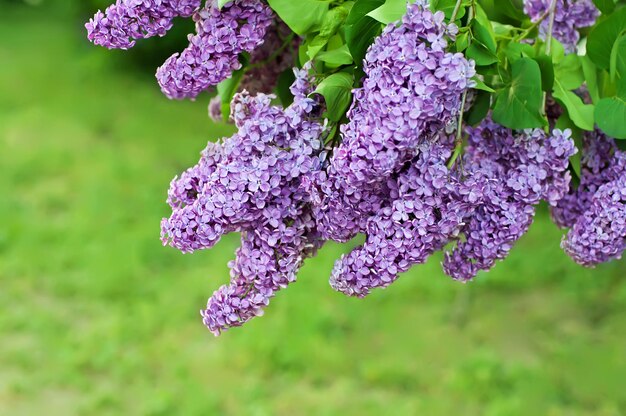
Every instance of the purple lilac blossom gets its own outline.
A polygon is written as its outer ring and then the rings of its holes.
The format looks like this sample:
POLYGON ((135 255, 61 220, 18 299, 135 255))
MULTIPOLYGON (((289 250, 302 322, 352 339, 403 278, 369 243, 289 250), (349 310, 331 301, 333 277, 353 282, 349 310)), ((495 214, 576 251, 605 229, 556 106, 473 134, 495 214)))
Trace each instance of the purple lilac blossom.
POLYGON ((172 26, 174 17, 190 17, 201 6, 201 0, 119 0, 107 8, 104 13, 98 11, 95 15, 85 26, 88 32, 88 39, 94 43, 112 49, 128 49, 134 46, 136 40, 157 36, 164 36, 172 26))
POLYGON ((486 119, 479 127, 468 129, 469 141, 463 162, 466 179, 464 186, 470 189, 466 193, 478 201, 462 229, 460 238, 455 248, 446 254, 443 266, 446 273, 455 279, 465 281, 472 279, 481 270, 490 270, 497 261, 507 257, 514 243, 528 231, 534 217, 536 205, 543 199, 553 206, 568 192, 571 177, 568 171, 569 159, 576 151, 570 131, 553 130, 551 137, 538 129, 517 134, 486 119))
POLYGON ((340 241, 347 241, 366 228, 368 219, 389 203, 387 179, 405 163, 413 158, 420 144, 435 141, 435 136, 458 115, 462 93, 472 86, 471 78, 475 75, 474 63, 465 59, 462 54, 446 53, 447 37, 453 37, 457 31, 456 25, 446 25, 444 13, 431 13, 427 1, 420 0, 409 6, 399 26, 390 24, 369 49, 364 60, 365 77, 362 87, 355 90, 353 104, 348 113, 349 124, 342 126, 342 143, 334 150, 327 172, 321 177, 320 200, 316 214, 320 231, 325 238, 340 241))
POLYGON ((568 255, 578 263, 584 266, 591 267, 615 259, 620 259, 626 247, 626 176, 620 174, 618 178, 601 186, 593 196, 589 206, 578 219, 562 242, 562 247, 568 255))
POLYGON ((581 172, 579 185, 575 188, 571 186, 568 194, 555 206, 551 207, 551 214, 554 221, 560 228, 572 228, 578 219, 590 206, 594 195, 602 185, 614 180, 620 176, 626 174, 626 153, 618 150, 613 139, 607 138, 601 131, 585 132, 583 139, 583 145, 581 159, 581 172))
POLYGON ((407 271, 412 265, 424 263, 435 251, 443 249, 445 245, 459 233, 464 220, 474 208, 472 204, 465 202, 459 191, 461 187, 459 181, 451 174, 446 165, 452 153, 450 145, 425 143, 419 146, 418 154, 404 170, 388 180, 391 203, 378 211, 367 223, 365 244, 344 256, 336 263, 329 282, 334 289, 351 296, 363 297, 369 294, 372 289, 386 287, 395 281, 400 273, 407 271))
MULTIPOLYGON (((250 66, 246 71, 237 91, 247 91, 253 95, 260 93, 272 93, 277 85, 279 77, 282 73, 291 69, 294 62, 293 52, 297 50, 300 42, 299 38, 292 36, 289 27, 281 21, 275 21, 267 32, 263 44, 250 53, 250 66)), ((220 97, 216 97, 209 103, 209 116, 214 122, 224 122, 220 97)))
MULTIPOLYGON (((577 29, 593 26, 600 13, 591 0, 556 0, 556 5, 552 36, 563 45, 567 53, 573 53, 581 37, 577 29)), ((553 0, 524 0, 524 11, 531 19, 534 23, 544 16, 550 7, 553 0)), ((541 38, 545 40, 547 37, 549 26, 549 18, 544 18, 539 27, 539 33, 541 38)))
POLYGON ((369 184, 383 180, 413 156, 417 145, 455 119, 459 111, 462 93, 473 84, 471 79, 475 74, 474 64, 459 53, 446 53, 447 37, 454 37, 458 27, 446 24, 443 12, 434 13, 429 10, 427 1, 421 0, 409 5, 400 25, 390 24, 368 50, 364 63, 365 78, 362 87, 354 91, 354 103, 348 114, 349 123, 342 127, 343 141, 332 162, 338 172, 342 172, 343 178, 349 185, 369 184))
POLYGON ((564 228, 571 228, 562 241, 562 246, 566 253, 582 266, 592 267, 601 263, 620 258, 626 246, 626 228, 624 224, 626 209, 624 194, 626 187, 626 153, 617 149, 614 141, 598 131, 586 133, 583 139, 580 182, 577 188, 571 187, 568 194, 551 211, 555 223, 564 228))
POLYGON ((206 310, 202 311, 204 323, 216 335, 232 326, 238 326, 259 315, 277 291, 295 280, 296 273, 304 258, 311 256, 321 244, 304 183, 312 172, 319 170, 320 137, 325 127, 314 119, 317 102, 308 98, 310 82, 300 79, 308 73, 307 69, 297 72, 297 80, 293 85, 294 104, 286 109, 271 105, 272 96, 261 94, 254 97, 245 92, 236 95, 232 105, 232 117, 238 129, 235 135, 217 144, 210 143, 203 153, 200 163, 172 182, 168 200, 173 209, 172 216, 162 222, 162 241, 186 253, 211 247, 226 233, 239 231, 242 235, 242 245, 235 261, 231 263, 231 283, 222 287, 209 299, 206 310))
POLYGON ((274 17, 271 9, 264 3, 258 0, 236 0, 227 4, 220 10, 213 2, 193 15, 197 34, 188 36, 190 44, 182 53, 171 56, 157 71, 157 79, 164 94, 173 99, 194 98, 203 91, 230 77, 233 71, 240 69, 239 55, 243 52, 251 52, 262 44, 266 32, 274 17))
POLYGON ((220 96, 214 96, 210 101, 208 107, 208 114, 210 119, 215 122, 223 122, 224 120, 222 110, 222 100, 220 96))

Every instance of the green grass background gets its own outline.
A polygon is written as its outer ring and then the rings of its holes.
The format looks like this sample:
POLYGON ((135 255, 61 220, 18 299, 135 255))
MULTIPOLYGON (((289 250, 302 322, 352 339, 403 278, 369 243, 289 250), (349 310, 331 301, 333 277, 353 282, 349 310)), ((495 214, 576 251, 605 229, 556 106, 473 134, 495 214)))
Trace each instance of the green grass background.
POLYGON ((542 209, 529 234, 516 246, 508 260, 466 286, 442 275, 437 258, 412 270, 391 287, 358 301, 333 292, 326 283, 335 258, 350 248, 330 244, 300 272, 299 281, 274 299, 265 316, 216 338, 203 328, 198 312, 212 291, 227 280, 227 263, 238 243, 236 235, 227 237, 214 250, 184 256, 159 244, 159 220, 169 212, 164 202, 170 178, 195 162, 206 141, 229 133, 230 127, 211 125, 206 115, 206 97, 194 102, 170 102, 161 95, 153 78, 132 68, 130 55, 93 48, 85 40, 81 23, 70 6, 33 8, 14 3, 0 3, 0 415, 569 415, 626 415, 626 263, 616 262, 589 271, 574 265, 558 248, 561 235, 542 209))

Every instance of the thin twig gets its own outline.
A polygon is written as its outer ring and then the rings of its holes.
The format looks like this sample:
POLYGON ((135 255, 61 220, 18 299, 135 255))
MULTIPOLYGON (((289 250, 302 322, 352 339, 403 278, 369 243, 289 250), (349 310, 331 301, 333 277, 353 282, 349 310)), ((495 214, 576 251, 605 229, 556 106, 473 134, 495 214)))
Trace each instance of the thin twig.
MULTIPOLYGON (((552 50, 553 31, 555 16, 556 4, 556 0, 552 0, 550 6, 548 10, 549 15, 548 26, 548 30, 546 42, 546 56, 550 57, 552 50)), ((546 115, 547 96, 547 92, 543 92, 543 96, 542 115, 546 115)))
POLYGON ((451 23, 455 22, 456 19, 461 7, 463 0, 457 0, 455 7, 453 10, 450 20, 451 23))
POLYGON ((539 26, 550 14, 550 9, 548 9, 530 26, 524 30, 520 34, 513 38, 514 41, 519 41, 523 39, 530 34, 530 32, 539 26))
POLYGON ((462 146, 463 140, 462 136, 463 130, 463 119, 465 107, 467 96, 467 89, 463 92, 460 109, 459 116, 457 124, 457 129, 455 142, 456 144, 454 152, 448 163, 448 168, 452 168, 462 152, 462 146))
MULTIPOLYGON (((458 119, 457 124, 457 128, 455 142, 455 150, 448 163, 448 168, 452 168, 462 152, 463 146, 463 120, 467 98, 467 89, 465 89, 462 96, 458 119)), ((457 13, 460 6, 461 1, 459 0, 456 4, 451 21, 453 23, 457 13)), ((472 1, 472 6, 469 12, 470 13, 468 21, 470 21, 473 19, 474 11, 474 1, 472 1)), ((471 36, 469 42, 471 45, 471 36)))

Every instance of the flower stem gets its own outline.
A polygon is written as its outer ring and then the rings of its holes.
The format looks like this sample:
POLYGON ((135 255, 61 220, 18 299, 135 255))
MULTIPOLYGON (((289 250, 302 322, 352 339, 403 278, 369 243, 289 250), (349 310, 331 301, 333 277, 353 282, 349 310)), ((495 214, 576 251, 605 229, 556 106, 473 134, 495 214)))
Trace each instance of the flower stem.
MULTIPOLYGON (((457 124, 457 128, 455 142, 456 143, 454 152, 450 159, 448 163, 448 168, 452 168, 457 160, 460 156, 462 152, 463 146, 463 119, 467 97, 467 93, 468 89, 466 88, 462 96, 458 119, 457 124)), ((450 21, 453 23, 459 10, 462 0, 457 0, 453 14, 450 21)), ((472 6, 469 12, 470 13, 469 17, 468 22, 473 19, 475 2, 472 0, 472 6)), ((471 44, 471 38, 470 41, 471 44)))
POLYGON ((548 11, 549 17, 548 26, 548 30, 546 42, 546 55, 550 55, 552 47, 553 31, 555 17, 556 5, 556 0, 552 0, 548 11))
MULTIPOLYGON (((548 30, 546 42, 546 56, 550 57, 552 49, 553 31, 555 16, 556 4, 556 0, 551 0, 550 6, 547 12, 549 16, 548 25, 548 30)), ((546 116, 547 92, 543 92, 543 98, 542 115, 546 116)))
POLYGON ((451 16, 450 21, 451 23, 455 22, 456 19, 460 10, 463 0, 457 0, 451 16))
POLYGON ((467 96, 467 88, 463 93, 462 97, 457 127, 455 143, 456 143, 455 150, 448 163, 448 168, 452 168, 462 152, 463 136, 462 138, 463 128, 463 119, 465 107, 467 96))
POLYGON ((530 26, 521 32, 520 34, 513 38, 513 41, 519 41, 525 38, 529 35, 531 31, 538 27, 550 14, 550 8, 545 12, 530 26))

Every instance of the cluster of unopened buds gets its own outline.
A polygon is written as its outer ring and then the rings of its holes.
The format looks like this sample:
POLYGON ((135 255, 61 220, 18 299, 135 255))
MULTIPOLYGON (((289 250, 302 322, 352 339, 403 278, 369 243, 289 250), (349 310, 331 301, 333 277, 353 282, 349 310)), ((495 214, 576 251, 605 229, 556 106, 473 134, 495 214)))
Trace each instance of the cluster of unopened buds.
MULTIPOLYGON (((461 157, 457 155, 457 122, 467 92, 475 86, 475 64, 459 53, 449 52, 449 45, 459 30, 440 13, 431 11, 426 0, 410 3, 402 20, 388 26, 369 48, 363 64, 364 75, 340 131, 323 117, 325 101, 313 92, 320 81, 311 62, 294 69, 293 104, 285 108, 275 104, 271 86, 284 69, 294 65, 290 47, 277 60, 255 71, 232 101, 230 118, 238 133, 207 146, 197 164, 172 181, 168 199, 173 214, 162 222, 162 242, 187 253, 214 246, 225 233, 241 233, 241 246, 230 264, 231 281, 214 292, 202 314, 205 324, 215 335, 261 314, 276 292, 295 280, 302 262, 329 240, 345 242, 364 234, 365 242, 338 260, 330 277, 331 287, 348 295, 364 297, 374 289, 386 287, 414 265, 425 262, 433 253, 444 250, 443 270, 454 279, 466 282, 507 256, 515 242, 528 231, 539 203, 550 204, 556 224, 572 229, 562 243, 566 252, 582 265, 593 265, 620 257, 626 246, 626 157, 601 133, 589 133, 585 139, 581 185, 574 188, 568 168, 570 159, 577 151, 568 129, 511 131, 486 118, 479 126, 462 130, 468 142, 461 157)), ((241 67, 239 56, 245 52, 263 63, 281 41, 298 42, 262 0, 235 0, 220 8, 212 0, 202 7, 200 0, 120 0, 87 24, 90 40, 109 48, 130 48, 137 39, 165 34, 176 16, 194 17, 198 33, 189 36, 190 47, 168 59, 156 74, 163 91, 169 98, 192 98, 216 85, 241 67)), ((530 0, 527 5, 532 17, 544 9, 530 0)), ((213 117, 222 118, 219 102, 213 102, 213 117)))

